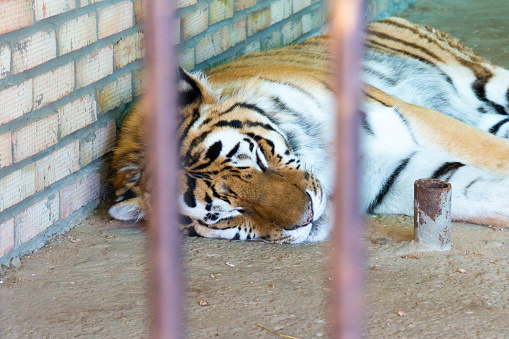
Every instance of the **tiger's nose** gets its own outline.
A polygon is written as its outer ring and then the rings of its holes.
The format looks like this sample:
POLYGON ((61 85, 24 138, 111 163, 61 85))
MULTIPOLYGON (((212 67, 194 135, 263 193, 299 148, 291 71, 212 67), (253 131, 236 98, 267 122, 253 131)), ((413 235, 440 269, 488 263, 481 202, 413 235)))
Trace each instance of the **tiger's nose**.
POLYGON ((305 194, 308 196, 308 200, 307 209, 300 222, 290 228, 285 228, 288 230, 293 230, 309 225, 313 220, 313 216, 314 218, 312 199, 308 193, 305 194))

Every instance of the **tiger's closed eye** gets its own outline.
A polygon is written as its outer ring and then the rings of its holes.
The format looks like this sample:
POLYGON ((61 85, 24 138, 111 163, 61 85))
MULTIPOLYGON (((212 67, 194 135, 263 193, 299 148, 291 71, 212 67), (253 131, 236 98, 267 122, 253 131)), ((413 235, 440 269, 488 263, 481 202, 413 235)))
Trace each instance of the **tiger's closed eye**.
POLYGON ((248 155, 246 154, 241 154, 237 156, 238 160, 243 160, 252 158, 248 155))

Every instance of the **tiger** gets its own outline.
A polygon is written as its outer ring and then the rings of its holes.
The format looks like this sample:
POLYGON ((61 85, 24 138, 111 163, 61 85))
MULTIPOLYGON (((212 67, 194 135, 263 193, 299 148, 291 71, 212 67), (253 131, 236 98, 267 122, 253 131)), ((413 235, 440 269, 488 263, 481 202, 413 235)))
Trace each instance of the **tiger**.
MULTIPOLYGON (((178 179, 180 187, 178 197, 180 227, 185 234, 204 237, 277 243, 301 243, 327 240, 331 229, 334 161, 335 115, 332 71, 331 37, 325 34, 274 50, 252 53, 202 72, 190 73, 180 68, 178 72, 179 107, 178 119, 179 163, 178 179)), ((492 64, 448 34, 401 18, 392 17, 366 25, 362 66, 363 96, 359 111, 361 212, 367 214, 392 214, 413 215, 413 184, 417 178, 435 178, 452 184, 452 220, 501 227, 509 226, 509 90, 509 71, 492 64)), ((130 112, 124 123, 112 159, 112 181, 118 201, 108 210, 112 217, 121 220, 140 220, 150 211, 150 177, 147 169, 147 103, 142 99, 130 112)))

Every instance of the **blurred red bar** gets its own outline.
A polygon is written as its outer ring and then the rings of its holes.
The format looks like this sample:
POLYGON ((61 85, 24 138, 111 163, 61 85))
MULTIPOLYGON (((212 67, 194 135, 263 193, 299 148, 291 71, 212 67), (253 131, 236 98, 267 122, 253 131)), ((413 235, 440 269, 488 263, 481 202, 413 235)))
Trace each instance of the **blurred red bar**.
POLYGON ((151 230, 151 276, 153 321, 152 326, 152 337, 168 339, 183 338, 183 315, 181 297, 180 237, 177 218, 177 187, 178 153, 176 132, 177 126, 176 55, 174 37, 174 27, 175 1, 153 0, 149 2, 149 17, 146 22, 147 36, 147 68, 149 79, 148 87, 146 92, 150 105, 149 111, 151 132, 150 168, 153 182, 151 200, 152 211, 149 217, 151 230))
POLYGON ((332 338, 362 338, 363 310, 363 254, 361 242, 362 226, 359 211, 359 173, 358 132, 359 126, 358 107, 361 91, 361 82, 360 78, 362 53, 362 0, 336 0, 331 2, 331 32, 333 39, 332 47, 335 58, 336 75, 334 81, 337 114, 336 119, 336 167, 334 201, 335 220, 336 224, 332 236, 333 245, 332 258, 332 316, 332 338))

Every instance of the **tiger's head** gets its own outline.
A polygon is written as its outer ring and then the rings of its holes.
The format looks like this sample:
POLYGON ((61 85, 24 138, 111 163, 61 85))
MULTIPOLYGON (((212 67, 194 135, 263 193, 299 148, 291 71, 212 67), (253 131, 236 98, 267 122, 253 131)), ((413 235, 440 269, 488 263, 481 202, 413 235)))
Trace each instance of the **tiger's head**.
MULTIPOLYGON (((275 242, 297 243, 313 239, 313 234, 325 217, 327 197, 320 183, 311 172, 306 170, 289 143, 288 138, 275 122, 253 100, 245 101, 250 89, 245 88, 239 92, 213 88, 202 75, 195 77, 180 69, 179 73, 180 117, 178 135, 180 146, 181 169, 178 174, 180 189, 179 199, 181 228, 189 234, 207 237, 241 240, 256 240, 275 242)), ((112 182, 116 190, 117 203, 109 209, 110 215, 119 220, 143 219, 149 210, 150 179, 146 169, 146 109, 142 101, 132 110, 124 123, 112 161, 113 175, 112 182)))

